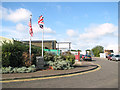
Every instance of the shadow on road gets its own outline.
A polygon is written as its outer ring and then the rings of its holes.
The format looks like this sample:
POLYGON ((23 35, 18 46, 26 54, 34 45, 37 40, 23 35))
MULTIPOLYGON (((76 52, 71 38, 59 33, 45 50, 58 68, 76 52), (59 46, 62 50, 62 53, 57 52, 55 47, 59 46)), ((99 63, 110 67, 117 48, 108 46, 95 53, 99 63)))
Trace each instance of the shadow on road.
POLYGON ((92 61, 88 60, 79 60, 82 61, 91 62, 95 62, 97 60, 90 60, 92 61))
POLYGON ((95 66, 97 65, 84 65, 80 66, 73 66, 74 68, 85 67, 95 66))

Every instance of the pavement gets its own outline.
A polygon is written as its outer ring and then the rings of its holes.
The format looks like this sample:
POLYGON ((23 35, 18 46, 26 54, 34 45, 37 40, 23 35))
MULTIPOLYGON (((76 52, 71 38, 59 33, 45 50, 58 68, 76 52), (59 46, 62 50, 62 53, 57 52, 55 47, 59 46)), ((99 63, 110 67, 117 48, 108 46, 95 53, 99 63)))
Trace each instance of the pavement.
POLYGON ((34 78, 45 77, 56 76, 65 75, 77 73, 84 72, 96 69, 98 67, 95 63, 88 61, 76 61, 74 65, 75 68, 68 70, 40 70, 35 72, 29 73, 18 73, 6 74, 2 74, 2 81, 9 80, 24 79, 34 78))

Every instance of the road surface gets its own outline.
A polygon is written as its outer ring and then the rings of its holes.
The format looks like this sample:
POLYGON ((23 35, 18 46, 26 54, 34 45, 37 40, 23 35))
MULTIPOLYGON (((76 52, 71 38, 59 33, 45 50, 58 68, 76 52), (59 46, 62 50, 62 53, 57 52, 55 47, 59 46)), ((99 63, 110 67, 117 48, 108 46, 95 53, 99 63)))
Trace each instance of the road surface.
POLYGON ((31 81, 19 82, 3 83, 2 87, 5 88, 118 88, 118 62, 114 61, 111 61, 100 58, 93 58, 93 62, 92 60, 91 63, 95 63, 101 65, 101 69, 97 71, 84 74, 75 76, 68 77, 56 78, 54 79, 40 80, 31 81))

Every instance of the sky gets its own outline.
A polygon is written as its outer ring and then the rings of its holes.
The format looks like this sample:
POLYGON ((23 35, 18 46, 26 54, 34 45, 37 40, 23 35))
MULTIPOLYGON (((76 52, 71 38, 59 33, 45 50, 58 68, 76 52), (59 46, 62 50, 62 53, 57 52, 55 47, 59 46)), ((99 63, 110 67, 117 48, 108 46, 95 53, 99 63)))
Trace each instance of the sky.
POLYGON ((38 23, 38 17, 43 14, 44 20, 44 39, 48 40, 55 40, 58 42, 68 42, 68 41, 72 43, 72 48, 70 49, 79 49, 83 51, 87 49, 91 49, 96 46, 100 45, 104 47, 104 49, 113 49, 116 54, 118 50, 118 3, 116 2, 3 2, 0 6, 0 13, 2 13, 2 15, 0 15, 0 18, 2 22, 2 36, 5 37, 18 40, 29 40, 29 25, 28 27, 29 19, 29 18, 32 13, 32 21, 33 35, 32 40, 41 40, 42 38, 42 31, 39 27, 38 23))

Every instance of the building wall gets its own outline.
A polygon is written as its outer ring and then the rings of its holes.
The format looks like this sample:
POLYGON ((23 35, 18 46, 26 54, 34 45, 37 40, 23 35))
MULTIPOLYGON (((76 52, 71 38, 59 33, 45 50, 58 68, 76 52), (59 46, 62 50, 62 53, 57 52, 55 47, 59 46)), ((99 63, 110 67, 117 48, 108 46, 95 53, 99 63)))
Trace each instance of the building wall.
POLYGON ((106 53, 100 53, 100 57, 102 58, 106 58, 106 53))
POLYGON ((71 42, 58 42, 57 44, 56 42, 56 47, 57 49, 62 51, 63 52, 67 52, 65 51, 71 50, 71 42))
MULTIPOLYGON (((43 42, 43 46, 48 48, 51 49, 52 49, 52 43, 50 42, 43 42)), ((41 42, 37 43, 38 42, 32 42, 32 46, 33 45, 37 46, 42 47, 42 43, 41 42)))
MULTIPOLYGON (((47 47, 45 48, 52 49, 56 49, 56 41, 55 40, 51 41, 53 40, 49 41, 45 41, 43 42, 44 48, 47 47)), ((37 46, 42 47, 42 41, 31 41, 31 44, 37 46)), ((28 43, 28 41, 23 41, 26 42, 28 43)))

